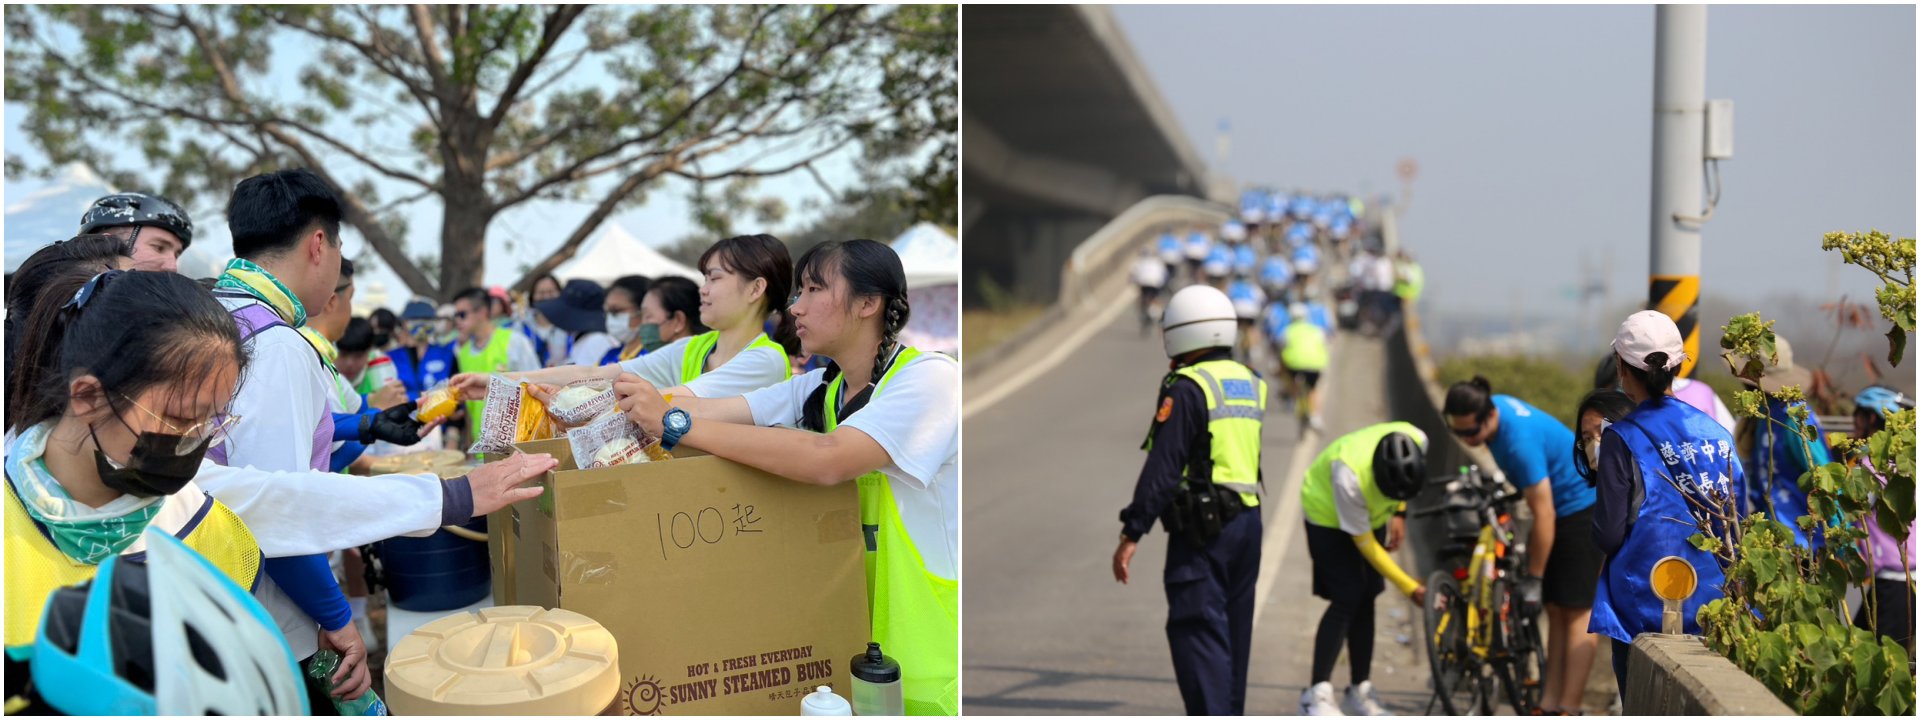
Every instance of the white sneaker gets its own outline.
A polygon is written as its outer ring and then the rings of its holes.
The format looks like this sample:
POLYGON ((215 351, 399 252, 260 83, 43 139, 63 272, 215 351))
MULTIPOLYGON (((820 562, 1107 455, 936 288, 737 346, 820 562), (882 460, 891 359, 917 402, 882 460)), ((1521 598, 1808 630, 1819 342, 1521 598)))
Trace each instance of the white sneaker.
POLYGON ((1377 716, 1389 716, 1393 715, 1380 702, 1370 681, 1364 681, 1358 685, 1349 687, 1346 692, 1341 707, 1345 714, 1350 715, 1377 716))
POLYGON ((1322 682, 1314 685, 1303 692, 1300 701, 1300 714, 1314 716, 1337 716, 1345 714, 1336 703, 1334 697, 1334 689, 1330 682, 1322 682))

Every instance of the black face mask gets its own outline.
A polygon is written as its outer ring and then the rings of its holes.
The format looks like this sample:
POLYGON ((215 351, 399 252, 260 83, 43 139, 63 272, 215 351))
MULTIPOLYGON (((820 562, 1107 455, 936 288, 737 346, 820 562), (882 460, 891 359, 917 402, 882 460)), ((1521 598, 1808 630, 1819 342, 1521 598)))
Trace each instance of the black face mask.
POLYGON ((144 432, 139 434, 124 468, 108 458, 100 448, 98 438, 94 436, 97 469, 103 484, 116 491, 142 498, 160 497, 174 494, 195 477, 202 460, 210 446, 212 437, 183 454, 174 454, 184 439, 179 435, 144 432))

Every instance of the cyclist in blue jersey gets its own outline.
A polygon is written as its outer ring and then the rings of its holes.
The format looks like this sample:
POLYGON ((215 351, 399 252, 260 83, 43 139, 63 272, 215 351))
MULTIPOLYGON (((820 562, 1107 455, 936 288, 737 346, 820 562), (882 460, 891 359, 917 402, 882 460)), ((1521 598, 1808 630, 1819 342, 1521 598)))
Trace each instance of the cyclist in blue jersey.
POLYGON ((1278 254, 1271 254, 1259 265, 1259 282, 1271 298, 1280 298, 1290 291, 1293 280, 1293 270, 1288 258, 1278 254))
POLYGON ((1516 592, 1529 612, 1544 603, 1547 611, 1548 643, 1547 671, 1541 704, 1543 709, 1578 708, 1597 645, 1597 637, 1586 632, 1603 557, 1591 537, 1596 490, 1577 471, 1570 448, 1575 447, 1575 433, 1557 419, 1514 396, 1493 393, 1485 377, 1475 376, 1472 380, 1453 384, 1447 393, 1444 411, 1450 430, 1471 448, 1486 445, 1509 482, 1522 491, 1534 519, 1516 592))
POLYGON ((1157 253, 1159 258, 1165 266, 1167 282, 1171 284, 1184 258, 1184 248, 1182 242, 1170 226, 1159 237, 1157 243, 1157 253))
POLYGON ((1235 310, 1238 330, 1234 349, 1236 354, 1244 360, 1249 358, 1262 308, 1266 303, 1266 294, 1245 274, 1237 274, 1227 288, 1227 295, 1235 310))
POLYGON ((1184 246, 1184 255, 1187 262, 1189 283, 1196 284, 1204 282, 1203 277, 1202 266, 1212 251, 1214 244, 1213 240, 1202 228, 1194 227, 1187 235, 1184 246))
POLYGON ((1211 247, 1201 266, 1202 275, 1206 278, 1205 283, 1224 292, 1227 287, 1228 281, 1232 273, 1233 261, 1233 252, 1225 243, 1217 243, 1211 247))

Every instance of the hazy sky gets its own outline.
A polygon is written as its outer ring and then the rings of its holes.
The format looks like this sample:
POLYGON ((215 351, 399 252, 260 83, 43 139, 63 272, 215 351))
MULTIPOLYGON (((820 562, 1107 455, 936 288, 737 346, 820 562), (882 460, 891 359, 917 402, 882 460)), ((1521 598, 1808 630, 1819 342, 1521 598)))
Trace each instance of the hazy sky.
MULTIPOLYGON (((1197 151, 1215 163, 1216 126, 1229 120, 1232 148, 1221 169, 1240 182, 1399 193, 1394 166, 1400 156, 1416 157, 1421 168, 1402 222, 1402 237, 1426 266, 1432 303, 1454 310, 1480 306, 1502 315, 1516 296, 1539 313, 1571 313, 1578 307, 1562 293, 1578 281, 1580 252, 1612 252, 1611 289, 1615 302, 1645 296, 1648 254, 1655 9, 1649 6, 1345 6, 1213 7, 1119 6, 1113 12, 1197 151)), ((1735 156, 1720 164, 1725 188, 1715 216, 1704 228, 1703 293, 1751 302, 1793 291, 1811 298, 1868 292, 1878 281, 1818 249, 1823 231, 1874 227, 1909 237, 1915 230, 1915 12, 1912 6, 1712 6, 1708 12, 1707 96, 1735 101, 1735 156)))

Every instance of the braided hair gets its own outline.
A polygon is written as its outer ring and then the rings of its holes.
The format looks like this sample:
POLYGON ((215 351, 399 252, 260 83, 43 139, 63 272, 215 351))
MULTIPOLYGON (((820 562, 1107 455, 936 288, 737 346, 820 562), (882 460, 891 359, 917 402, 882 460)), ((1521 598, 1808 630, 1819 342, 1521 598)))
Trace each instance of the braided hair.
MULTIPOLYGON (((904 270, 898 255, 887 245, 871 240, 858 239, 847 241, 829 241, 809 249, 798 262, 794 277, 816 285, 825 285, 828 271, 833 270, 846 281, 849 299, 866 296, 877 296, 883 300, 881 338, 877 346, 870 384, 847 402, 842 418, 862 407, 898 355, 900 331, 906 326, 911 316, 904 270)), ((829 363, 823 382, 803 405, 802 428, 824 432, 825 389, 841 372, 838 363, 829 363)))

